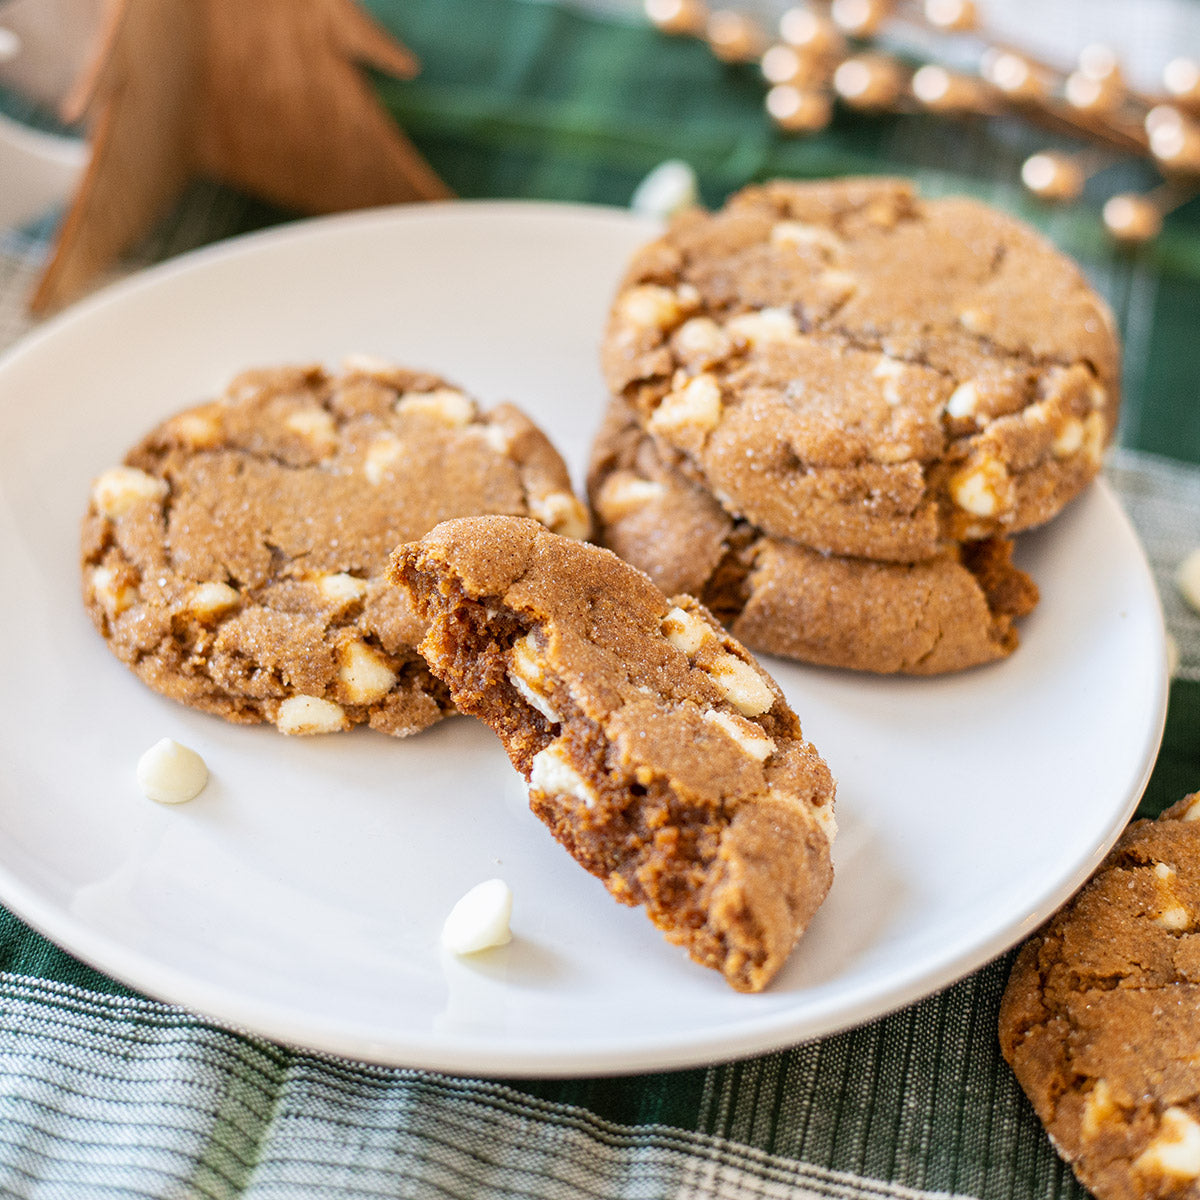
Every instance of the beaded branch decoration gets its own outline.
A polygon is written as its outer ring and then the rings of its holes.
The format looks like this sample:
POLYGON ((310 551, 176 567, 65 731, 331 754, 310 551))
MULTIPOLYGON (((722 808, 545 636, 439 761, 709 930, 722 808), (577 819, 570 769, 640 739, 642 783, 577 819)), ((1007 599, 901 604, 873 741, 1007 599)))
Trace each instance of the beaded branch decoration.
POLYGON ((925 112, 953 116, 1015 115, 1080 144, 1076 150, 1049 149, 1029 156, 1021 168, 1022 183, 1032 193, 1048 202, 1069 203, 1080 198, 1088 179, 1123 158, 1137 158, 1154 166, 1162 181, 1150 191, 1114 194, 1105 201, 1101 217, 1109 234, 1122 243, 1141 244, 1158 236, 1165 215, 1200 191, 1200 61, 1177 57, 1163 68, 1160 94, 1149 94, 1128 85, 1115 51, 1104 45, 1086 46, 1073 66, 1064 69, 988 36, 973 0, 815 0, 784 10, 772 32, 759 17, 737 8, 711 8, 702 0, 643 0, 646 15, 663 33, 701 38, 721 62, 758 65, 766 86, 765 109, 777 128, 796 135, 816 133, 831 123, 837 103, 861 113, 925 112), (954 70, 936 62, 914 63, 885 47, 886 34, 905 24, 928 35, 972 39, 978 55, 975 71, 954 70))

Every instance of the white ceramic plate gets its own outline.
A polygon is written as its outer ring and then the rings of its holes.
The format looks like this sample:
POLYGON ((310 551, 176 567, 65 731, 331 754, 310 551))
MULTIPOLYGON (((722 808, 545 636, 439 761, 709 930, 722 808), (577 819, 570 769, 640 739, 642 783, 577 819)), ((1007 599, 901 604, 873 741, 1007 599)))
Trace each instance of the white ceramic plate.
POLYGON ((295 225, 186 257, 102 294, 49 325, 0 363, 0 641, 5 673, 0 695, 0 899, 60 945, 137 988, 271 1038, 380 1062, 492 1075, 603 1073, 675 1067, 749 1054, 845 1028, 933 992, 1027 935, 1090 874, 1134 807, 1156 754, 1165 708, 1164 634, 1152 579, 1128 521, 1102 485, 1020 548, 1044 595, 1010 662, 939 680, 882 679, 769 662, 839 781, 835 887, 781 977, 763 995, 743 996, 666 944, 640 911, 621 908, 559 848, 526 808, 523 788, 488 730, 458 718, 404 742, 366 731, 317 739, 285 739, 269 728, 238 728, 158 698, 117 662, 91 628, 79 602, 76 536, 91 479, 164 415, 209 396, 234 372, 251 364, 339 359, 356 350, 435 369, 490 402, 518 400, 554 437, 579 475, 605 399, 596 363, 604 312, 625 259, 653 228, 619 211, 543 205, 460 204, 353 215, 295 225), (515 890, 514 942, 471 960, 450 959, 437 948, 443 917, 470 885, 499 874, 515 890), (189 805, 165 810, 140 797, 133 774, 140 752, 167 734, 201 751, 213 773, 206 793, 189 805))

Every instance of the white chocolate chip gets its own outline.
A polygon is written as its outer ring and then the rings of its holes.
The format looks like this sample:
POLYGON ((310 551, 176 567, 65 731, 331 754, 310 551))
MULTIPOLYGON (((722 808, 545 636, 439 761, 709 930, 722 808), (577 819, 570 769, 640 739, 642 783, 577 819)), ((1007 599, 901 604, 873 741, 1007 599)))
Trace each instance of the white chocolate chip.
POLYGON ((542 665, 529 633, 513 643, 508 678, 522 697, 553 724, 561 723, 562 718, 543 691, 545 677, 542 665))
POLYGON ((372 441, 367 449, 364 465, 364 472, 371 485, 379 485, 403 453, 403 444, 394 435, 385 434, 372 441))
POLYGON ((379 357, 363 353, 353 353, 345 356, 342 361, 342 367, 344 372, 364 375, 386 381, 391 379, 396 373, 395 365, 386 360, 379 357))
POLYGON ((488 423, 476 427, 479 433, 494 452, 500 455, 507 455, 511 449, 512 443, 509 433, 500 425, 488 423))
POLYGON ((1107 390, 1103 386, 1098 383, 1092 383, 1088 389, 1088 396, 1090 407, 1094 410, 1102 410, 1107 406, 1108 398, 1107 390))
POLYGON ((611 523, 619 520, 641 509, 648 504, 661 500, 666 495, 666 487, 661 483, 644 479, 630 473, 614 473, 603 484, 596 497, 596 509, 604 521, 611 523))
POLYGON ((1081 1125, 1081 1130, 1085 1138, 1092 1138, 1101 1133, 1117 1112, 1110 1086, 1105 1079, 1099 1078, 1085 1096, 1081 1125))
POLYGON ((1061 425, 1051 445, 1051 449, 1054 456, 1060 458, 1068 457, 1078 452, 1084 444, 1084 424, 1078 417, 1068 416, 1061 425))
POLYGON ((634 191, 630 204, 633 211, 647 216, 665 220, 685 208, 695 205, 698 199, 698 183, 695 171, 687 162, 677 159, 663 161, 645 177, 634 191))
POLYGON ((832 257, 841 254, 845 243, 831 230, 825 227, 792 220, 785 220, 776 223, 771 229, 770 240, 773 245, 781 247, 816 247, 832 257))
POLYGON ((112 519, 122 516, 139 503, 146 501, 159 501, 165 497, 169 489, 165 481, 136 468, 121 466, 104 471, 93 484, 92 498, 97 510, 102 516, 112 519))
POLYGON ((981 335, 988 335, 995 329, 995 316, 990 310, 971 308, 962 311, 959 315, 959 324, 969 332, 981 335))
POLYGON ((89 579, 92 592, 104 608, 110 619, 115 618, 132 606, 137 597, 137 590, 127 584, 118 584, 116 573, 112 568, 101 566, 92 570, 89 579))
POLYGON ((352 641, 341 648, 338 677, 346 697, 353 704, 370 704, 380 699, 390 691, 395 684, 397 676, 384 658, 375 649, 360 641, 352 641))
POLYGON ((690 658, 696 654, 705 641, 715 636, 712 628, 701 618, 679 607, 672 607, 662 619, 661 629, 668 642, 690 658))
POLYGON ((745 716, 757 716, 769 710, 775 702, 774 694, 766 682, 752 666, 730 653, 724 652, 703 667, 726 696, 730 703, 745 716))
POLYGON ((580 800, 587 809, 593 807, 597 799, 595 791, 568 760, 561 740, 550 744, 532 759, 529 787, 547 795, 568 795, 580 800))
POLYGON ((189 610, 201 620, 210 620, 232 609, 239 603, 241 593, 225 582, 208 582, 200 585, 192 591, 188 603, 189 610))
POLYGON ((531 496, 528 502, 531 514, 554 533, 577 540, 583 540, 588 533, 589 523, 586 510, 580 501, 572 493, 564 491, 553 491, 540 496, 531 496))
POLYGON ((963 418, 975 416, 979 400, 979 391, 975 382, 969 381, 957 386, 951 395, 946 406, 946 414, 953 418, 963 418))
POLYGON ((1171 1106, 1163 1112, 1160 1128, 1157 1134, 1132 1164, 1135 1170, 1173 1177, 1180 1180, 1189 1180, 1200 1177, 1200 1124, 1182 1108, 1171 1106))
POLYGON ((836 838, 838 831, 836 818, 832 804, 813 805, 810 810, 818 826, 825 835, 831 845, 836 838))
POLYGON ((1200 613, 1200 546, 1188 554, 1180 563, 1175 575, 1176 586, 1183 598, 1194 611, 1200 613))
POLYGON ((827 290, 837 293, 839 302, 843 302, 859 288, 859 278, 851 273, 840 270, 826 270, 818 277, 819 281, 827 290))
POLYGON ((327 573, 317 577, 316 584, 323 600, 343 608, 364 598, 367 590, 367 584, 365 580, 347 573, 327 573))
POLYGON ((511 941, 510 925, 513 901, 512 891, 505 881, 497 878, 485 881, 472 888, 454 905, 444 923, 441 934, 441 943, 444 948, 457 955, 473 954, 487 949, 504 945, 511 941))
POLYGON ((188 412, 174 418, 170 423, 171 432, 183 443, 193 449, 201 449, 216 445, 221 437, 221 424, 215 415, 201 412, 188 412))
POLYGON ((1195 799, 1193 799, 1188 808, 1181 819, 1188 821, 1200 820, 1200 793, 1197 793, 1195 799))
POLYGON ((208 771, 205 763, 199 754, 168 737, 160 740, 143 753, 137 765, 137 781, 142 792, 148 799, 165 804, 178 804, 191 800, 203 790, 208 780, 208 771))
POLYGON ((476 405, 458 389, 440 388, 427 392, 408 392, 400 396, 395 405, 396 414, 403 416, 419 416, 453 428, 465 428, 476 416, 476 405))
POLYGON ((346 728, 348 723, 343 709, 339 704, 322 698, 302 694, 287 698, 280 704, 276 719, 276 725, 280 732, 291 735, 311 735, 335 732, 346 728))
POLYGON ((777 744, 759 726, 749 721, 719 710, 709 709, 703 713, 703 719, 719 728, 726 734, 746 753, 760 762, 765 761, 775 750, 777 744))
POLYGON ((1000 512, 1005 503, 1004 493, 1007 489, 1008 475, 1004 465, 997 459, 989 457, 960 471, 951 478, 949 486, 951 495, 957 505, 966 511, 981 517, 991 517, 1000 512))
POLYGON ((684 313, 688 298, 673 290, 656 284, 643 284, 630 289, 618 299, 616 307, 618 316, 626 322, 640 329, 664 330, 677 324, 684 313))
POLYGON ((1101 412, 1093 411, 1084 420, 1084 431, 1083 446, 1084 452, 1088 458, 1094 465, 1099 466, 1102 460, 1107 436, 1107 425, 1101 412))
POLYGON ((753 347, 775 343, 795 342, 799 336, 799 329, 795 318, 789 309, 781 308, 765 308, 760 310, 743 313, 733 317, 726 322, 727 332, 743 340, 753 347))
POLYGON ((729 356, 733 348, 732 340, 726 331, 709 317, 694 317, 684 322, 673 335, 673 346, 678 357, 693 367, 707 367, 729 356))
POLYGON ((650 418, 648 424, 651 432, 668 433, 694 429, 703 432, 711 431, 718 424, 722 409, 722 402, 720 386, 712 375, 699 374, 665 397, 650 418))
POLYGON ((872 371, 873 377, 882 381, 882 390, 885 401, 892 406, 899 404, 904 398, 900 385, 909 370, 908 364, 894 358, 883 356, 876 364, 872 371))
POLYGON ((299 410, 288 415, 285 419, 284 424, 288 430, 304 438, 320 452, 325 453, 330 452, 336 445, 336 426, 332 415, 322 408, 313 407, 299 410))

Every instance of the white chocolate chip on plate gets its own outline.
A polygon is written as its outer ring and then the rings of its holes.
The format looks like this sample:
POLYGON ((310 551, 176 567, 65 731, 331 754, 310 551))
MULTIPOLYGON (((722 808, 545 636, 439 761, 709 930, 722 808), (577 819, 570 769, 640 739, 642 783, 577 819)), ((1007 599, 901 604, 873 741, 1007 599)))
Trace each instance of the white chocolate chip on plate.
POLYGON ((442 928, 441 943, 449 951, 458 955, 472 954, 509 943, 512 937, 510 925, 513 899, 511 890, 505 881, 495 878, 483 882, 470 889, 453 907, 442 928))
POLYGON ((207 767, 200 754, 166 736, 149 748, 141 757, 137 765, 137 779, 144 796, 161 804, 180 804, 195 798, 206 786, 208 779, 207 767))

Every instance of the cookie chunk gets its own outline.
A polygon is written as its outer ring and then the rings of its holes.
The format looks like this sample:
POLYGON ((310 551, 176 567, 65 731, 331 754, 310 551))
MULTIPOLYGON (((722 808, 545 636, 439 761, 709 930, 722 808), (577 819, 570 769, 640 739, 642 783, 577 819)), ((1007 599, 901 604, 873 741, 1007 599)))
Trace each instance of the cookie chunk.
POLYGON ((816 664, 884 673, 939 674, 989 662, 1011 654, 1019 641, 1014 619, 1030 612, 1037 602, 1036 584, 1011 564, 1011 542, 997 538, 946 547, 936 556, 910 565, 823 554, 794 541, 771 536, 746 521, 735 519, 675 464, 677 456, 641 432, 626 403, 614 400, 595 444, 588 484, 599 541, 647 573, 663 591, 695 594, 744 643, 754 649, 816 664))
POLYGON ((1019 951, 1002 1003, 999 1026, 1002 1050, 1058 1150, 1087 1188, 1102 1200, 1200 1196, 1200 892, 1200 792, 1169 808, 1158 821, 1134 821, 1084 889, 1019 951))
POLYGON ((935 557, 946 543, 1009 534, 1050 519, 1097 474, 1118 409, 1118 347, 1111 315, 1076 266, 1022 223, 967 198, 922 200, 907 183, 875 178, 813 183, 776 183, 744 190, 715 215, 691 209, 636 255, 614 301, 602 354, 609 390, 630 402, 644 431, 679 454, 682 466, 731 513, 764 530, 828 553, 906 562, 935 557))
POLYGON ((668 600, 644 575, 606 550, 555 536, 531 520, 485 517, 447 522, 395 554, 390 577, 430 626, 419 649, 462 711, 479 716, 499 735, 515 767, 528 780, 531 808, 572 855, 622 903, 644 906, 654 923, 701 964, 718 969, 737 990, 759 991, 777 972, 825 896, 831 879, 834 781, 774 683, 690 596, 668 600))
POLYGON ((237 722, 272 722, 284 733, 329 732, 362 723, 398 736, 418 731, 452 710, 449 696, 412 648, 423 632, 419 620, 382 577, 392 548, 421 535, 447 517, 493 512, 535 517, 565 534, 586 535, 586 516, 556 450, 521 412, 505 404, 485 413, 462 392, 437 377, 362 360, 333 375, 318 367, 288 367, 244 373, 219 400, 176 415, 156 428, 117 466, 96 479, 82 532, 83 595, 91 618, 114 652, 145 682, 164 695, 237 722))

